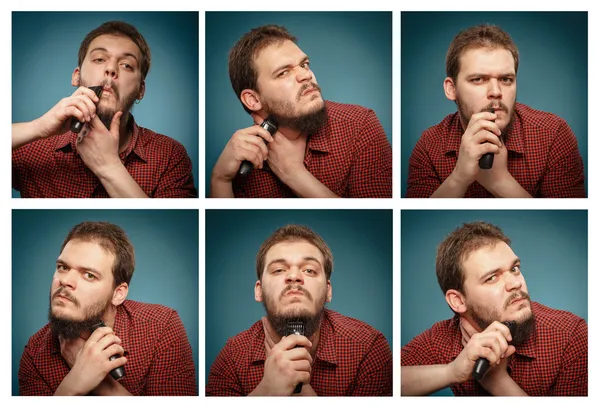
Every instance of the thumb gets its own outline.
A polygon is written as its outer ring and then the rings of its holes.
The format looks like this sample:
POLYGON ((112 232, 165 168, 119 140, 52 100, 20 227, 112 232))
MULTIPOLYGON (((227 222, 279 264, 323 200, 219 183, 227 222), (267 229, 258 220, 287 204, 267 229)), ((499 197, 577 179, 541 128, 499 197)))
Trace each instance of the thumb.
POLYGON ((119 132, 121 120, 123 113, 122 111, 118 111, 113 117, 113 118, 110 125, 110 130, 111 134, 117 138, 119 137, 119 132))
POLYGON ((507 358, 514 354, 516 351, 516 347, 512 345, 509 345, 509 346, 505 354, 504 353, 504 358, 507 358))

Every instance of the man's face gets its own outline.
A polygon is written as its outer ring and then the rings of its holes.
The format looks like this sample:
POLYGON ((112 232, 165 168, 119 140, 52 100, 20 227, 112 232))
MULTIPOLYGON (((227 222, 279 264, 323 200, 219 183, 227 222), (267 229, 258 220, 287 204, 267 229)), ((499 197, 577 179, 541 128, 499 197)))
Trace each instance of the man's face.
POLYGON ((455 82, 456 99, 463 128, 467 126, 473 114, 494 108, 497 115, 496 122, 504 135, 512 120, 516 98, 516 83, 515 62, 513 56, 508 50, 501 48, 478 48, 466 51, 461 58, 460 71, 455 82))
POLYGON ((104 85, 104 89, 97 107, 98 114, 106 125, 105 118, 110 118, 109 123, 116 112, 121 111, 125 114, 129 112, 136 98, 143 97, 144 86, 141 69, 141 52, 135 43, 126 37, 114 35, 100 35, 91 42, 81 67, 75 70, 73 77, 73 86, 87 86, 104 85), (78 74, 80 81, 75 81, 78 74))
POLYGON ((532 318, 531 304, 525 281, 520 268, 520 260, 506 243, 498 242, 494 245, 485 246, 472 252, 463 263, 465 297, 467 306, 467 312, 479 326, 482 331, 494 321, 517 321, 517 324, 523 324, 532 318))
POLYGON ((72 240, 67 243, 57 260, 56 267, 51 286, 50 297, 49 317, 51 322, 55 322, 66 338, 73 338, 103 318, 105 312, 111 303, 114 287, 112 268, 116 257, 96 243, 76 240, 72 240))
POLYGON ((257 89, 260 101, 267 113, 274 116, 281 126, 294 125, 294 120, 316 116, 319 120, 323 117, 325 106, 318 83, 309 65, 309 59, 296 44, 289 40, 285 40, 280 43, 274 43, 261 50, 254 61, 257 74, 257 89))
MULTIPOLYGON (((271 247, 265 255, 265 267, 261 281, 257 281, 255 292, 255 299, 264 304, 268 317, 271 321, 292 320, 298 318, 313 320, 314 324, 318 324, 326 302, 331 299, 331 285, 324 272, 324 257, 317 247, 305 241, 297 242, 282 242, 271 247)), ((277 325, 273 325, 278 333, 277 325)))

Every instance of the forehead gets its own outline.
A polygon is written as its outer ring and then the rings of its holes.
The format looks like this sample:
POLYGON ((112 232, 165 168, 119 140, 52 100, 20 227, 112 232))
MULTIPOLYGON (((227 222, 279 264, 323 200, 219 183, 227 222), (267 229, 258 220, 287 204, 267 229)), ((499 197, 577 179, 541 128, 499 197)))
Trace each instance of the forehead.
POLYGON ((296 64, 305 57, 304 52, 293 42, 289 40, 285 40, 276 42, 270 44, 259 51, 254 60, 259 75, 272 73, 277 68, 287 64, 296 64))
POLYGON ((291 262, 307 257, 312 257, 317 259, 322 265, 324 261, 324 257, 320 250, 317 247, 310 243, 305 241, 295 241, 291 242, 281 242, 274 245, 267 251, 265 258, 267 264, 272 261, 278 259, 284 259, 291 262))
POLYGON ((517 257, 509 245, 504 242, 500 241, 492 245, 486 245, 470 253, 467 258, 463 261, 463 269, 465 276, 465 281, 471 279, 478 279, 481 275, 499 268, 508 268, 507 264, 512 263, 517 257))
POLYGON ((462 54, 459 75, 464 76, 477 73, 478 74, 494 73, 498 72, 503 74, 514 73, 515 65, 515 61, 511 53, 507 50, 503 48, 490 48, 485 47, 469 49, 462 54))
POLYGON ((134 54, 139 60, 141 57, 141 52, 137 45, 132 40, 125 36, 110 34, 103 34, 93 39, 88 48, 87 53, 88 54, 94 50, 100 48, 106 49, 108 52, 118 54, 134 54))
POLYGON ((64 247, 59 257, 62 260, 74 267, 78 267, 79 266, 93 268, 103 272, 112 272, 112 268, 115 258, 114 254, 108 251, 96 242, 77 240, 71 240, 64 247))

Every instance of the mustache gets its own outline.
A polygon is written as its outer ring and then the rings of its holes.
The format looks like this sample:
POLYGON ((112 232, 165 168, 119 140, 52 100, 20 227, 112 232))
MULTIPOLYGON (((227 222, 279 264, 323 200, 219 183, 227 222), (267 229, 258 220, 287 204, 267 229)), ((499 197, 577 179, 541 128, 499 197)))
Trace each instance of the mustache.
POLYGON ((300 89, 297 96, 298 101, 300 99, 303 92, 310 88, 313 88, 321 92, 321 88, 315 83, 305 83, 300 89))
POLYGON ((291 285, 286 286, 282 291, 279 298, 283 298, 284 294, 289 291, 298 291, 303 293, 308 299, 312 301, 313 299, 311 294, 305 289, 302 286, 289 284, 291 285))
POLYGON ((516 299, 518 298, 522 298, 527 300, 531 302, 530 297, 526 292, 522 291, 516 291, 518 292, 514 292, 511 296, 510 295, 506 302, 504 308, 507 309, 510 303, 516 299))
POLYGON ((66 298, 72 302, 73 302, 75 306, 79 307, 79 305, 80 305, 78 301, 69 291, 64 288, 66 287, 59 287, 54 293, 52 296, 53 301, 56 297, 60 296, 66 298))
POLYGON ((508 112, 508 106, 506 105, 501 101, 500 101, 496 103, 492 102, 489 104, 483 109, 479 112, 484 112, 489 110, 490 109, 497 109, 499 108, 506 112, 508 112))

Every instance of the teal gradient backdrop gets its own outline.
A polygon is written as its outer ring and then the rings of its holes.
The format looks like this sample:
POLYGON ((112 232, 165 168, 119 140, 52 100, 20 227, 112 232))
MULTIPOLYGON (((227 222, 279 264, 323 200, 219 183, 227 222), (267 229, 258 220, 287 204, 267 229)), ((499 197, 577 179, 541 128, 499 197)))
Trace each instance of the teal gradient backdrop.
POLYGON ((228 69, 228 55, 230 50, 243 34, 261 25, 272 24, 285 26, 297 39, 298 45, 311 59, 311 67, 322 90, 324 99, 344 103, 360 105, 374 110, 380 121, 390 142, 392 141, 392 12, 206 12, 206 170, 205 179, 207 196, 209 191, 211 171, 224 147, 235 131, 253 125, 252 119, 244 110, 230 83, 228 69))
MULTIPOLYGON (((13 12, 12 20, 12 122, 30 121, 43 115, 61 99, 70 95, 76 90, 71 84, 71 76, 77 65, 79 47, 86 34, 108 20, 122 20, 134 25, 145 38, 150 48, 152 58, 150 70, 146 78, 146 91, 143 100, 133 107, 132 113, 140 126, 171 137, 184 145, 192 162, 195 185, 198 188, 198 145, 199 141, 198 122, 199 115, 198 94, 199 85, 198 12, 13 12)), ((19 197, 19 193, 13 189, 13 197, 19 197)))
POLYGON ((447 50, 453 38, 459 31, 474 25, 486 23, 499 25, 510 35, 518 47, 520 58, 517 80, 517 100, 535 109, 554 113, 567 121, 577 138, 584 164, 587 190, 588 122, 588 21, 586 12, 401 12, 401 196, 406 196, 409 159, 415 144, 426 129, 439 123, 447 115, 456 112, 456 104, 445 97, 443 89, 443 81, 446 76, 445 61, 447 50))
POLYGON ((198 278, 199 274, 198 253, 199 243, 197 210, 13 210, 12 220, 12 395, 18 395, 18 368, 23 349, 30 337, 47 323, 50 287, 61 245, 71 228, 82 221, 105 221, 113 223, 123 228, 134 246, 136 259, 136 268, 130 284, 128 299, 147 303, 160 304, 175 309, 179 314, 185 327, 192 351, 198 379, 199 348, 198 339, 198 278))
POLYGON ((207 210, 206 216, 206 364, 205 368, 206 380, 211 366, 228 339, 247 329, 265 314, 262 304, 254 301, 254 285, 256 281, 256 255, 262 243, 278 228, 288 224, 299 224, 308 226, 320 235, 333 251, 334 267, 331 279, 333 293, 332 300, 327 307, 340 313, 363 321, 382 332, 392 348, 392 310, 393 306, 392 285, 392 211, 385 210, 207 210))
MULTIPOLYGON (((522 262, 522 270, 531 299, 552 308, 569 311, 588 321, 588 271, 587 210, 538 211, 524 210, 461 211, 451 210, 423 211, 402 210, 401 215, 401 346, 405 345, 416 336, 429 328, 436 322, 448 319, 453 315, 438 284, 435 269, 436 248, 451 231, 468 222, 483 221, 499 226, 511 240, 511 247, 522 262)), ((452 395, 450 389, 445 389, 437 394, 452 395)))

